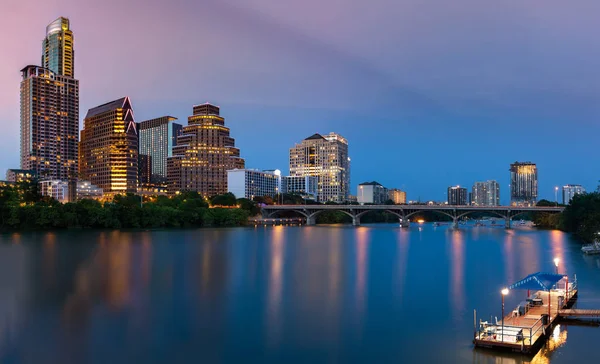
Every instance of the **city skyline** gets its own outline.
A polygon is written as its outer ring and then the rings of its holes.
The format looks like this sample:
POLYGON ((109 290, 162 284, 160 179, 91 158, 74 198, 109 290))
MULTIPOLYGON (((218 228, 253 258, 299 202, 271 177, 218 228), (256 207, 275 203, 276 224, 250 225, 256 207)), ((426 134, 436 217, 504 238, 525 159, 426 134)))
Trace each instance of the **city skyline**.
MULTIPOLYGON (((135 100, 138 121, 168 114, 185 121, 190 105, 210 100, 226 107, 229 124, 249 166, 257 168, 279 168, 285 171, 288 147, 306 135, 332 131, 345 136, 352 146, 352 192, 359 181, 373 180, 408 191, 412 200, 444 200, 443 193, 448 184, 470 185, 476 180, 497 179, 503 191, 508 190, 509 180, 505 167, 514 160, 533 160, 539 167, 539 199, 553 200, 554 187, 570 183, 580 183, 588 190, 595 190, 597 182, 596 173, 578 168, 564 150, 564 142, 548 148, 545 139, 562 137, 560 125, 568 122, 590 130, 572 132, 581 142, 565 144, 572 153, 585 155, 591 165, 599 164, 591 150, 597 126, 591 124, 598 111, 589 98, 597 84, 596 74, 587 74, 586 62, 574 73, 563 70, 546 82, 547 71, 533 74, 544 92, 525 95, 534 98, 520 100, 531 88, 522 89, 513 95, 506 92, 531 80, 509 86, 499 79, 485 86, 458 84, 455 94, 462 98, 477 98, 482 92, 499 95, 501 101, 482 111, 480 98, 471 103, 464 100, 447 109, 452 97, 435 95, 434 87, 408 87, 409 93, 393 87, 405 84, 406 78, 399 73, 389 79, 374 71, 390 71, 390 67, 369 67, 370 61, 355 56, 359 48, 373 46, 361 41, 355 47, 338 39, 342 50, 338 53, 326 49, 324 41, 316 41, 314 37, 303 38, 309 31, 292 19, 292 12, 263 7, 255 2, 246 7, 208 2, 207 7, 214 11, 216 21, 239 17, 241 22, 211 34, 210 42, 227 55, 251 55, 247 66, 238 62, 220 62, 225 55, 198 64, 190 61, 191 44, 200 26, 186 22, 191 19, 182 8, 198 9, 192 2, 178 1, 179 6, 165 7, 157 3, 160 9, 139 15, 148 25, 165 14, 183 21, 172 26, 184 45, 169 45, 167 50, 173 52, 169 59, 143 63, 151 47, 143 48, 155 34, 146 36, 133 25, 119 29, 118 34, 128 39, 136 39, 123 57, 109 60, 99 56, 115 49, 110 43, 116 34, 102 26, 100 19, 117 4, 110 1, 98 6, 94 14, 75 2, 60 1, 52 6, 41 4, 39 13, 31 14, 20 4, 8 4, 8 25, 20 35, 9 40, 7 51, 14 56, 0 61, 0 123, 6 129, 2 141, 9 151, 0 158, 0 169, 18 168, 18 70, 26 65, 40 63, 40 43, 44 35, 44 27, 59 16, 67 16, 76 32, 77 77, 82 83, 80 111, 126 94, 135 100), (261 48, 279 64, 274 70, 269 62, 257 72, 272 72, 274 77, 254 78, 258 73, 247 72, 264 59, 236 39, 243 30, 248 42, 261 48), (405 149, 418 151, 403 159, 402 168, 391 170, 385 168, 396 163, 397 153, 387 153, 387 146, 398 140, 404 144, 405 149), (495 133, 480 141, 469 126, 476 122, 496 123, 495 133), (464 132, 470 142, 458 145, 446 141, 445 133, 464 132), (459 162, 459 167, 446 162, 444 152, 451 145, 454 149, 452 160, 459 162), (265 130, 276 132, 276 138, 270 138, 268 143, 255 143, 264 137, 265 130), (132 81, 123 84, 116 81, 128 71, 132 81), (269 30, 282 28, 282 35, 271 37, 269 30), (255 12, 261 14, 261 24, 251 19, 255 12), (377 98, 388 86, 393 88, 385 97, 377 98), (290 46, 278 47, 281 40, 290 40, 290 46), (274 15, 282 15, 280 24, 272 20, 274 15), (351 79, 362 78, 366 84, 356 84, 351 79), (424 96, 411 105, 406 103, 418 96, 424 96), (421 148, 424 141, 429 143, 429 151, 421 148), (164 88, 174 90, 165 96, 164 88), (569 85, 578 83, 576 91, 569 85)), ((556 70, 557 64, 541 50, 549 50, 550 38, 534 32, 535 47, 530 47, 529 59, 504 60, 499 71, 516 70, 510 79, 518 82, 519 69, 543 60, 542 71, 556 70)), ((540 14, 533 28, 556 19, 558 13, 521 6, 523 14, 540 14)), ((427 73, 414 62, 399 67, 423 81, 427 79, 427 73)), ((342 20, 359 11, 359 4, 341 10, 342 20)), ((492 38, 502 50, 513 49, 502 38, 492 38)), ((588 23, 581 20, 578 25, 570 24, 572 32, 585 30, 588 23)), ((437 32, 427 45, 429 52, 438 48, 432 45, 443 36, 437 32)), ((402 49, 415 49, 416 45, 403 38, 402 49)), ((313 15, 318 18, 333 13, 330 4, 326 4, 323 15, 313 15)), ((499 25, 508 38, 514 38, 514 31, 499 25)), ((522 28, 527 25, 521 17, 510 18, 522 28)), ((341 27, 356 32, 356 26, 342 21, 341 27)), ((493 72, 478 69, 487 81, 493 72)), ((457 21, 437 15, 447 25, 457 21)), ((325 40, 333 40, 337 31, 325 35, 325 40)), ((385 45, 395 44, 393 39, 385 38, 385 45)), ((587 60, 597 59, 596 54, 588 54, 587 60)), ((503 194, 501 203, 507 203, 507 194, 503 194)), ((497 5, 508 16, 505 5, 497 5)), ((448 79, 451 69, 441 73, 448 79)), ((465 57, 465 61, 472 62, 477 58, 465 57)), ((473 40, 462 43, 467 47, 473 40)))

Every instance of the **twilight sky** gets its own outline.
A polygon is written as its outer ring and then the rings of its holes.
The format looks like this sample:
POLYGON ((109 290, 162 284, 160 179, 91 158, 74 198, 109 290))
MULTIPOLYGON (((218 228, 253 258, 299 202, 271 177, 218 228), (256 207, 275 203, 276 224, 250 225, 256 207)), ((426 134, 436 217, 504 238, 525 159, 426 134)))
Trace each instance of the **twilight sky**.
POLYGON ((352 194, 360 182, 376 180, 386 186, 406 189, 409 200, 444 200, 447 186, 459 184, 470 187, 475 180, 497 179, 501 184, 501 202, 508 202, 509 163, 528 160, 538 163, 540 197, 554 200, 554 186, 573 182, 594 190, 599 179, 600 91, 600 26, 597 20, 600 8, 599 0, 507 0, 501 1, 461 0, 305 0, 301 1, 269 0, 1 0, 4 33, 0 61, 0 145, 0 179, 7 168, 19 168, 19 70, 27 64, 39 64, 45 26, 60 15, 70 18, 75 40, 75 75, 80 81, 80 118, 92 107, 126 95, 131 97, 137 121, 171 114, 185 125, 194 105, 208 101, 218 104, 249 168, 278 169, 288 173, 289 148, 311 134, 334 131, 349 139, 352 162, 352 194))

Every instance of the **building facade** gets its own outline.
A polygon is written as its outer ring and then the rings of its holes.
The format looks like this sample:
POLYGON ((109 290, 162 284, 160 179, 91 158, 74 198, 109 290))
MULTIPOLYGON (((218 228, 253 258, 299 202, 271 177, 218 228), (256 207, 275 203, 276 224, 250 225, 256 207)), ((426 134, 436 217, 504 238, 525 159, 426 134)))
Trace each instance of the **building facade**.
POLYGON ((228 191, 235 195, 236 198, 241 198, 254 199, 254 197, 275 196, 282 191, 280 190, 281 180, 281 174, 279 170, 269 171, 261 171, 253 169, 235 169, 227 171, 227 181, 228 191))
POLYGON ((167 159, 167 174, 169 193, 173 194, 181 190, 196 191, 206 197, 227 193, 227 170, 244 169, 245 161, 241 158, 239 149, 235 147, 235 140, 230 135, 230 129, 225 126, 225 119, 220 116, 220 108, 211 104, 194 105, 192 116, 188 117, 188 125, 183 127, 181 135, 177 137, 177 142, 173 149, 172 156, 167 159))
POLYGON ((21 104, 20 109, 21 129, 20 144, 21 168, 35 171, 38 176, 43 179, 56 179, 65 180, 77 178, 78 161, 77 156, 77 145, 79 137, 79 86, 77 80, 56 74, 50 70, 37 66, 27 66, 21 70, 22 78, 20 89, 21 104))
POLYGON ((460 206, 467 205, 467 189, 459 186, 450 186, 447 190, 447 201, 448 205, 455 205, 460 206))
POLYGON ((73 33, 70 29, 70 23, 68 18, 60 17, 46 27, 46 36, 43 41, 41 63, 42 67, 50 70, 59 75, 74 78, 74 42, 73 33))
POLYGON ((372 182, 366 182, 362 183, 357 186, 357 202, 360 204, 383 204, 387 201, 388 197, 388 190, 378 182, 374 181, 372 182))
POLYGON ((183 126, 173 122, 178 119, 169 115, 157 118, 138 123, 139 149, 139 154, 149 156, 150 158, 150 183, 159 184, 166 183, 167 179, 167 159, 172 156, 173 148, 177 143, 177 136, 181 134, 183 126))
POLYGON ((104 194, 102 188, 94 185, 89 181, 77 181, 77 200, 84 199, 102 199, 104 194))
POLYGON ((475 182, 472 188, 470 204, 476 206, 500 206, 500 187, 497 181, 493 180, 489 180, 482 182, 475 182))
POLYGON ((95 107, 89 110, 84 120, 84 128, 81 133, 80 151, 80 177, 103 189, 104 195, 111 195, 137 192, 138 181, 138 139, 131 101, 127 96, 120 99, 95 107))
POLYGON ((318 195, 318 177, 314 176, 283 176, 282 179, 281 188, 283 193, 290 194, 297 194, 301 195, 304 199, 313 200, 317 201, 318 195))
POLYGON ((571 200, 575 195, 579 194, 583 194, 586 192, 584 187, 580 185, 574 184, 569 184, 562 187, 562 203, 566 205, 567 204, 569 204, 571 200))
POLYGON ((38 178, 35 170, 10 169, 8 169, 6 173, 6 181, 13 182, 31 182, 38 178))
POLYGON ((394 204, 406 204, 407 202, 406 196, 406 192, 398 189, 389 189, 388 192, 388 198, 394 202, 394 204))
POLYGON ((350 184, 350 159, 348 155, 348 143, 346 139, 334 132, 324 136, 317 134, 312 135, 290 149, 290 175, 297 177, 313 176, 318 178, 318 201, 323 202, 329 201, 336 202, 344 202, 348 200, 350 184))
POLYGON ((51 197, 61 203, 72 202, 69 196, 69 184, 67 181, 57 180, 43 180, 38 183, 39 193, 43 196, 51 197))
POLYGON ((529 162, 516 162, 510 165, 510 179, 511 205, 516 206, 535 206, 537 202, 538 192, 538 183, 537 168, 536 164, 529 162))

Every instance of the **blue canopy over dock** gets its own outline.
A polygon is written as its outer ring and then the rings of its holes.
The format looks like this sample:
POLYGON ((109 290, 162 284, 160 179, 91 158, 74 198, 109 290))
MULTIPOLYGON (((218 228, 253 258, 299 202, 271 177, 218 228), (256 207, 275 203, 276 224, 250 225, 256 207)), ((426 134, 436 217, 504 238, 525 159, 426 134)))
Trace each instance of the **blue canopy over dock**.
POLYGON ((507 288, 511 290, 514 289, 541 290, 546 291, 550 291, 555 284, 559 281, 564 278, 564 275, 558 274, 537 272, 529 275, 526 277, 514 283, 507 288))

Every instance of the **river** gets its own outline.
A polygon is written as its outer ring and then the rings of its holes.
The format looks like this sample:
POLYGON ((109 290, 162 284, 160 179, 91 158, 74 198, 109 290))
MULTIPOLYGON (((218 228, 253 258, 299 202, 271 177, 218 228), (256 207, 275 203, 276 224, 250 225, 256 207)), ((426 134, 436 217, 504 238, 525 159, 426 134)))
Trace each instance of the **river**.
MULTIPOLYGON (((390 224, 364 226, 262 227, 219 229, 136 231, 68 231, 0 235, 0 363, 236 363, 247 362, 294 363, 346 362, 365 363, 599 363, 600 356, 594 343, 600 342, 600 328, 580 325, 560 325, 548 343, 533 359, 472 349, 474 308, 480 316, 501 315, 501 288, 536 271, 555 271, 553 257, 560 258, 560 273, 577 274, 579 290, 578 308, 600 308, 600 258, 581 255, 580 245, 567 234, 557 231, 539 231, 535 229, 467 226, 457 230, 425 224, 406 229, 390 224)), ((523 299, 526 293, 512 290, 505 300, 510 310, 523 299)))

